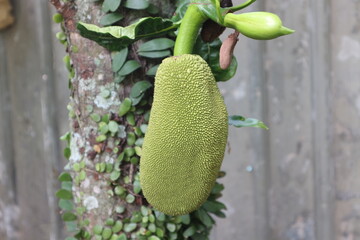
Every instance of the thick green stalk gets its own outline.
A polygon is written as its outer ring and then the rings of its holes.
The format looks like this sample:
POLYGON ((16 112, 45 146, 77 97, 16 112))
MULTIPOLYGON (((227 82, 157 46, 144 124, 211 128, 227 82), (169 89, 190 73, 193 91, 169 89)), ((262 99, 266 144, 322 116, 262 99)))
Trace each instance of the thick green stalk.
POLYGON ((198 7, 194 4, 191 4, 188 8, 181 23, 178 34, 175 44, 174 51, 174 56, 178 56, 184 54, 191 54, 198 35, 198 33, 202 25, 208 18, 202 14, 198 7))

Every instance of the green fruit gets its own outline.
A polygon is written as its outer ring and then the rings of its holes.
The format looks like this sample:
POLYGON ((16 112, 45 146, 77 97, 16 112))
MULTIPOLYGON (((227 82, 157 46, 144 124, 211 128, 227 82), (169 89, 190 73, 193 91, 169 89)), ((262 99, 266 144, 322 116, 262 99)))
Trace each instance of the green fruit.
POLYGON ((155 82, 154 99, 149 124, 145 136, 140 163, 140 179, 143 192, 148 202, 158 210, 169 215, 182 215, 194 211, 204 203, 209 195, 214 184, 222 162, 227 141, 228 125, 228 118, 225 104, 217 86, 210 68, 202 58, 196 55, 185 54, 177 57, 170 57, 164 60, 158 69, 155 82))
POLYGON ((244 35, 250 38, 261 40, 268 40, 292 33, 295 31, 293 30, 282 26, 282 22, 280 18, 276 15, 272 13, 266 12, 252 12, 248 13, 238 14, 229 13, 225 15, 224 22, 225 26, 235 29, 244 35))

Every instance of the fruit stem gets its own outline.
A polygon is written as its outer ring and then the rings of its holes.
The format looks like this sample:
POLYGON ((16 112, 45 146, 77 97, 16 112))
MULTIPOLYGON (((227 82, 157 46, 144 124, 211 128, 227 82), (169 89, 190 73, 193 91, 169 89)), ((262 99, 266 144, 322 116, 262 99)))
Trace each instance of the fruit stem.
POLYGON ((178 56, 184 54, 191 54, 197 38, 200 29, 202 25, 209 17, 204 16, 197 6, 194 4, 190 4, 181 22, 181 23, 175 44, 174 51, 174 56, 178 56))

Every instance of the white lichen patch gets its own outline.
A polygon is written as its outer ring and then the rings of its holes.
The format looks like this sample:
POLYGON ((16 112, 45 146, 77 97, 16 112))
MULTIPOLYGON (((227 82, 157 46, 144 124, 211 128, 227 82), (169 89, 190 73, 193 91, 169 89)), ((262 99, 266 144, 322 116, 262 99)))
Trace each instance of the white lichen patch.
POLYGON ((112 90, 111 89, 110 96, 107 98, 103 98, 105 97, 101 96, 101 93, 97 95, 94 101, 97 107, 104 109, 108 109, 113 106, 117 106, 121 103, 116 92, 112 90))
POLYGON ((101 192, 101 191, 100 187, 96 186, 93 187, 93 192, 97 194, 100 194, 101 192))
POLYGON ((113 164, 114 163, 114 159, 112 158, 108 155, 105 157, 105 162, 108 163, 113 164))
POLYGON ((89 79, 85 79, 81 78, 79 80, 79 91, 82 95, 85 91, 94 91, 94 90, 96 87, 96 82, 95 80, 90 78, 89 79))
POLYGON ((84 146, 84 141, 81 137, 80 134, 76 133, 72 133, 72 135, 70 143, 71 155, 69 159, 69 161, 74 163, 75 162, 79 162, 82 158, 82 156, 80 152, 79 151, 80 148, 84 146))
POLYGON ((90 181, 87 177, 81 184, 81 187, 84 189, 88 188, 90 185, 90 181))
POLYGON ((85 208, 86 208, 88 212, 89 211, 93 209, 95 209, 99 207, 99 204, 97 198, 93 196, 89 196, 87 197, 83 200, 83 204, 85 208))

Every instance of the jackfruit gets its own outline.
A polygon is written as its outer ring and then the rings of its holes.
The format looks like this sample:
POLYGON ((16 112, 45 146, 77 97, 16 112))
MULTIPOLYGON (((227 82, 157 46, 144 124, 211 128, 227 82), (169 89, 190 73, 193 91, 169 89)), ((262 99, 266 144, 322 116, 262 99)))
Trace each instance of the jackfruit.
POLYGON ((222 162, 227 141, 228 127, 228 121, 227 110, 210 68, 204 60, 198 55, 185 54, 180 56, 165 58, 159 67, 155 79, 154 99, 147 131, 145 135, 140 163, 140 180, 144 196, 150 204, 158 210, 169 215, 180 215, 189 213, 195 210, 205 202, 213 187, 222 162))

